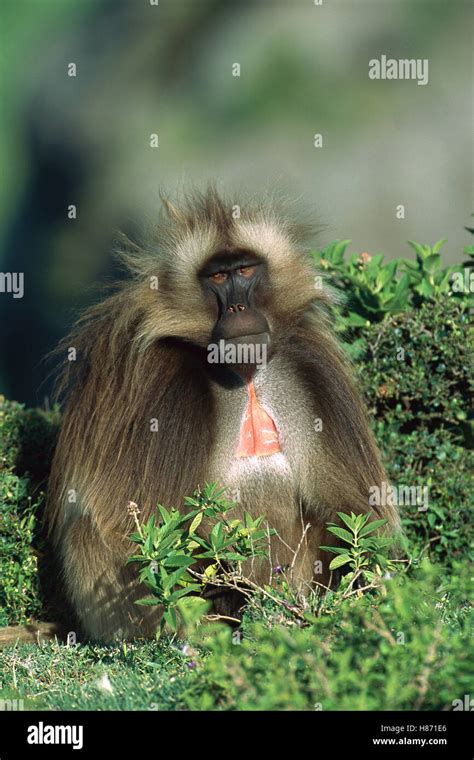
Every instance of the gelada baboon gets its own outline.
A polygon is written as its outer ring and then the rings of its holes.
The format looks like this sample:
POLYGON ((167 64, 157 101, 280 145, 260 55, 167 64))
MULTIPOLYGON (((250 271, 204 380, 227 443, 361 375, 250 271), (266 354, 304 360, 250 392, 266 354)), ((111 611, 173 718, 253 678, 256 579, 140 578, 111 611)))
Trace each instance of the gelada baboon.
MULTIPOLYGON (((270 559, 253 566, 254 581, 268 583, 271 565, 290 566, 296 583, 327 582, 331 555, 318 549, 328 541, 324 523, 336 519, 336 510, 361 512, 369 510, 369 489, 386 479, 363 408, 344 357, 330 330, 326 291, 319 286, 306 251, 303 230, 272 204, 238 207, 225 203, 213 189, 187 197, 177 206, 165 200, 161 218, 148 246, 129 245, 123 256, 131 276, 112 294, 86 312, 64 346, 75 349, 77 360, 67 362, 62 384, 67 391, 67 402, 50 481, 47 514, 64 569, 65 585, 86 635, 99 640, 155 634, 158 610, 133 603, 145 591, 136 583, 136 567, 125 564, 130 548, 127 537, 132 528, 126 506, 131 499, 139 505, 144 520, 158 504, 181 507, 184 497, 208 481, 228 486, 240 509, 264 516, 279 535, 272 538, 270 559)), ((391 505, 375 510, 395 527, 398 519, 391 505)))

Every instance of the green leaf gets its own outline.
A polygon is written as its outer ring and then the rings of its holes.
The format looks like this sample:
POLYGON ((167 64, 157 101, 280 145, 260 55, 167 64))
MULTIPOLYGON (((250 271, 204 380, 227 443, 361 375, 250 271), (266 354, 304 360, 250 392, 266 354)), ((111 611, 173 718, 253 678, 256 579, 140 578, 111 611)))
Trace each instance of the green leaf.
POLYGON ((373 520, 360 529, 359 536, 362 537, 367 535, 381 527, 387 523, 387 520, 383 519, 373 520))
POLYGON ((187 570, 187 567, 182 567, 170 574, 166 581, 166 588, 168 589, 173 587, 177 583, 187 570))
POLYGON ((246 559, 246 555, 235 553, 237 552, 224 552, 221 558, 222 560, 227 561, 242 561, 246 559))
POLYGON ((375 273, 380 269, 382 262, 384 258, 384 253, 373 255, 370 261, 367 268, 371 273, 371 274, 375 273))
POLYGON ((423 279, 420 284, 416 286, 415 290, 421 295, 426 298, 431 298, 434 292, 434 288, 430 284, 428 281, 423 279))
POLYGON ((170 608, 164 613, 163 617, 165 621, 166 621, 173 631, 177 631, 177 619, 176 612, 174 608, 170 608))
POLYGON ((196 591, 200 590, 200 586, 197 584, 193 584, 188 586, 181 588, 175 591, 169 596, 168 600, 168 604, 174 604, 181 598, 187 595, 196 591))
POLYGON ((369 519, 370 515, 367 513, 361 513, 356 516, 355 521, 355 526, 358 532, 359 532, 362 527, 366 524, 369 519))
POLYGON ((211 607, 211 603, 198 596, 188 596, 181 599, 177 602, 177 607, 185 625, 195 625, 200 619, 211 607))
POLYGON ((189 535, 193 535, 202 522, 203 517, 203 513, 199 512, 194 518, 191 523, 189 527, 189 535))
POLYGON ((377 290, 381 290, 393 279, 394 275, 394 271, 393 267, 387 266, 382 269, 376 276, 376 286, 377 290))
POLYGON ((343 528, 336 526, 328 526, 328 531, 344 541, 348 543, 352 544, 354 538, 353 534, 343 528))
POLYGON ((211 531, 210 536, 210 540, 212 545, 215 550, 221 549, 224 543, 224 539, 223 530, 224 527, 222 522, 218 521, 211 531))
POLYGON ((335 557, 331 562, 329 566, 329 570, 334 570, 350 562, 352 558, 347 554, 343 554, 345 555, 340 555, 335 557))
POLYGON ((432 248, 433 253, 438 253, 446 242, 447 242, 447 239, 441 239, 435 243, 432 248))
POLYGON ((440 268, 441 258, 440 254, 431 254, 426 258, 424 262, 424 269, 430 273, 436 272, 435 271, 440 268))
POLYGON ((158 509, 162 518, 163 522, 167 522, 170 518, 170 514, 166 509, 166 508, 161 505, 158 505, 158 509))
POLYGON ((147 558, 142 555, 132 555, 127 559, 126 564, 128 564, 136 562, 142 562, 146 561, 148 564, 149 560, 147 558))
POLYGON ((153 596, 147 596, 149 597, 144 597, 135 601, 136 604, 142 606, 153 606, 158 604, 159 602, 157 598, 153 596))
POLYGON ((412 270, 418 270, 419 267, 417 262, 408 259, 404 259, 402 263, 404 267, 409 269, 412 270))
POLYGON ((333 246, 330 253, 330 260, 335 264, 342 264, 344 259, 344 254, 348 246, 351 242, 351 240, 344 240, 342 241, 336 241, 331 245, 333 246))
POLYGON ((366 318, 354 312, 349 312, 348 316, 343 318, 347 326, 354 327, 366 327, 371 323, 366 318))
POLYGON ((337 514, 340 518, 350 530, 354 529, 356 524, 355 519, 343 512, 337 512, 337 514))
POLYGON ((413 248, 420 257, 423 260, 426 256, 430 254, 431 250, 430 246, 422 245, 413 241, 407 241, 409 245, 413 248))

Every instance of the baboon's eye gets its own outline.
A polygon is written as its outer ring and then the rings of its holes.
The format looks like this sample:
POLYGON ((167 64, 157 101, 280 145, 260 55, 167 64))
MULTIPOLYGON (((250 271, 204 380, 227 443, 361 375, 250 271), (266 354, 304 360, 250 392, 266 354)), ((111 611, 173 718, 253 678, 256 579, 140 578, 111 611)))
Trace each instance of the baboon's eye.
POLYGON ((221 284, 227 280, 228 276, 229 275, 225 272, 218 272, 211 275, 210 275, 209 279, 215 284, 221 284))
POLYGON ((256 267, 255 265, 246 265, 248 266, 243 266, 238 269, 239 274, 244 277, 246 278, 250 278, 254 274, 256 267))

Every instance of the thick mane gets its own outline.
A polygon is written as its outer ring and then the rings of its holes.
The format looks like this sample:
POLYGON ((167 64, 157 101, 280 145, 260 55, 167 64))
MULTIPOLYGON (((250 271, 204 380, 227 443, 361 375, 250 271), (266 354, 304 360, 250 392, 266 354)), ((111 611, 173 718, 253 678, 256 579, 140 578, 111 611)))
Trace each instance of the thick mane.
POLYGON ((87 323, 77 335, 74 346, 82 357, 73 378, 69 372, 63 373, 63 387, 68 386, 67 403, 56 455, 57 459, 48 491, 51 525, 56 523, 60 503, 72 488, 77 492, 77 509, 87 511, 102 530, 129 530, 127 504, 130 499, 139 504, 145 518, 156 506, 157 502, 177 506, 181 504, 184 496, 192 492, 200 480, 212 442, 211 430, 212 404, 208 380, 193 357, 165 340, 153 344, 143 351, 133 339, 133 331, 120 333, 112 313, 110 319, 87 323), (194 443, 198 438, 203 443, 197 450, 194 443), (202 411, 198 418, 192 412, 196 409, 202 411), (55 474, 61 479, 56 483, 55 474))
MULTIPOLYGON (((381 462, 378 448, 369 426, 367 411, 357 390, 353 370, 322 313, 315 312, 299 322, 290 335, 283 339, 285 345, 281 347, 289 363, 296 367, 301 384, 307 388, 309 397, 313 399, 314 415, 323 421, 321 434, 325 443, 325 449, 332 466, 326 469, 321 487, 329 500, 335 497, 333 506, 335 510, 349 511, 357 509, 358 505, 367 504, 371 487, 388 480, 381 462), (317 345, 317 354, 313 349, 317 345)), ((389 504, 383 507, 380 516, 388 519, 391 524, 398 527, 397 510, 389 504)))
POLYGON ((77 357, 64 362, 57 389, 66 401, 62 429, 49 489, 48 506, 50 525, 58 527, 63 515, 60 504, 70 499, 78 512, 90 514, 102 530, 125 531, 129 523, 126 508, 129 499, 137 502, 146 516, 159 502, 176 506, 199 485, 212 444, 213 401, 208 378, 198 357, 199 348, 207 347, 214 319, 205 307, 196 275, 208 257, 223 249, 241 248, 255 251, 267 260, 270 273, 270 311, 276 346, 284 344, 289 357, 293 357, 312 396, 320 397, 321 415, 330 420, 328 442, 335 461, 334 473, 354 460, 372 483, 380 479, 377 451, 372 439, 361 440, 360 431, 365 429, 364 411, 351 384, 349 372, 319 308, 310 328, 307 316, 327 301, 326 291, 314 286, 315 273, 303 244, 307 240, 308 228, 297 224, 277 203, 247 204, 236 217, 232 203, 222 200, 213 188, 202 194, 197 192, 182 199, 178 208, 166 200, 157 227, 143 246, 124 241, 121 256, 131 276, 102 302, 89 308, 58 348, 64 355, 73 347, 77 357), (334 393, 337 397, 337 411, 333 410, 334 393))
MULTIPOLYGON (((166 200, 157 226, 142 245, 124 241, 121 255, 129 277, 99 303, 88 308, 58 349, 63 361, 57 389, 65 401, 62 425, 49 482, 46 515, 61 562, 67 594, 87 635, 99 639, 154 635, 162 610, 134 605, 146 592, 133 565, 126 562, 134 548, 128 537, 134 526, 128 502, 136 502, 143 522, 159 504, 183 510, 184 499, 210 478, 237 490, 238 509, 264 515, 280 536, 272 536, 268 565, 250 562, 257 583, 268 583, 272 558, 293 569, 298 588, 310 588, 313 582, 331 583, 328 558, 321 556, 320 548, 329 542, 325 522, 337 520, 337 511, 370 511, 370 489, 387 480, 349 365, 334 336, 327 307, 327 289, 313 267, 306 247, 306 233, 281 206, 267 202, 238 206, 222 199, 212 190, 187 196, 176 206, 166 200), (207 363, 207 351, 220 335, 215 328, 234 317, 238 320, 224 338, 229 346, 264 336, 269 346, 269 365, 247 395, 242 376, 249 378, 254 367, 207 363), (282 444, 277 452, 257 447, 274 431, 282 444), (240 425, 240 437, 250 444, 244 458, 234 454, 240 425)), ((214 610, 238 616, 242 598, 214 600, 214 610)), ((398 522, 395 508, 382 503, 376 510, 396 529, 398 522)))
POLYGON ((155 222, 149 226, 141 245, 133 244, 122 236, 122 259, 132 274, 145 275, 155 268, 158 257, 162 270, 176 271, 191 267, 194 273, 201 268, 207 259, 218 251, 248 246, 276 260, 283 251, 278 248, 285 245, 297 259, 315 234, 315 225, 297 218, 289 200, 275 196, 236 202, 219 194, 213 185, 204 190, 183 191, 174 203, 162 195, 162 207, 155 222))

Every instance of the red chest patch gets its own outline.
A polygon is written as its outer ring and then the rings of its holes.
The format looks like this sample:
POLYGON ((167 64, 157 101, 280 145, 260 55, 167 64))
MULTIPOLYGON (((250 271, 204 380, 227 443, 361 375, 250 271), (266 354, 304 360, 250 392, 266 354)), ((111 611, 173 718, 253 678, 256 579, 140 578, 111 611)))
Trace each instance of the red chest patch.
POLYGON ((235 457, 263 456, 281 452, 278 435, 274 421, 271 417, 261 406, 256 396, 253 382, 248 382, 247 387, 249 398, 241 426, 239 442, 235 457))

